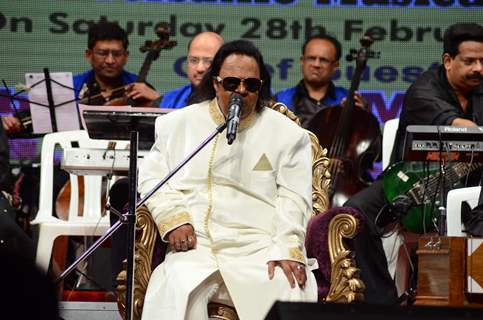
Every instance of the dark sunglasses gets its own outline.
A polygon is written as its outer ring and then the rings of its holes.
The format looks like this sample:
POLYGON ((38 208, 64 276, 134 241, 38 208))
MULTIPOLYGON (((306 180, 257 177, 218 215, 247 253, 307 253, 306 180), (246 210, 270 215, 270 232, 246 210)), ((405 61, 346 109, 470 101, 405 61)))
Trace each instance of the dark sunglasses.
POLYGON ((215 80, 222 85, 225 90, 233 92, 237 90, 241 83, 243 83, 247 91, 251 92, 255 92, 259 91, 262 85, 263 81, 257 78, 247 78, 243 79, 236 77, 226 77, 222 79, 221 77, 217 76, 216 75, 215 80))

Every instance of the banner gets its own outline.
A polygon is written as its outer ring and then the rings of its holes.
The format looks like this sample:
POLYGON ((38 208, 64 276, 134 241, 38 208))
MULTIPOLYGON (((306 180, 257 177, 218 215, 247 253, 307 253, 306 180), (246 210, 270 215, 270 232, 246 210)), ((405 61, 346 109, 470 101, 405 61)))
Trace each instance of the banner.
MULTIPOLYGON (((137 49, 147 40, 155 40, 154 30, 163 22, 169 25, 172 39, 179 43, 175 48, 161 52, 160 58, 154 62, 148 76, 148 81, 161 93, 186 84, 186 62, 187 44, 194 35, 202 31, 212 31, 220 33, 226 40, 245 39, 253 41, 263 54, 272 75, 273 92, 293 86, 301 79, 299 61, 303 41, 312 34, 324 31, 336 36, 342 44, 344 58, 350 49, 359 49, 359 40, 364 33, 368 33, 375 41, 371 48, 380 53, 380 59, 370 59, 361 81, 360 90, 370 104, 372 112, 383 122, 398 116, 405 90, 424 71, 440 63, 442 52, 442 35, 448 26, 456 22, 483 22, 483 0, 258 0, 65 0, 44 0, 22 1, 1 1, 0 6, 0 36, 2 40, 2 48, 0 52, 1 77, 11 87, 25 81, 24 74, 30 72, 41 72, 45 66, 52 72, 66 72, 79 73, 91 68, 84 58, 84 53, 87 46, 87 32, 89 24, 103 20, 116 21, 129 33, 130 53, 127 70, 137 73, 145 56, 137 49)), ((335 85, 348 87, 355 67, 353 62, 347 62, 343 57, 339 73, 335 77, 335 85)), ((5 102, 0 102, 3 111, 5 102)))

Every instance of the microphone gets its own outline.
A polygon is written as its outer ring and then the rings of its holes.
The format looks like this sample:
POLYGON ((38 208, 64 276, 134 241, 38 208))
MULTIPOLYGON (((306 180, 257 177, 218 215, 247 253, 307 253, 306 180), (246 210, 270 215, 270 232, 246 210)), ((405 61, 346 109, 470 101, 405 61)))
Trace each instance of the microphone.
POLYGON ((243 100, 241 95, 237 93, 233 93, 230 98, 229 103, 229 113, 227 121, 227 131, 226 135, 229 146, 232 144, 236 137, 237 130, 239 125, 240 119, 241 110, 243 106, 243 100))

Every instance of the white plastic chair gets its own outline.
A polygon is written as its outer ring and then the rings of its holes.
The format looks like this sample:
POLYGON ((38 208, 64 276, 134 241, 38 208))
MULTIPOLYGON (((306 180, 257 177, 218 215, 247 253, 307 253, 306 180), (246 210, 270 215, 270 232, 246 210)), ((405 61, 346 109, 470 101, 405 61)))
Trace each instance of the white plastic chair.
MULTIPOLYGON (((101 217, 101 192, 102 176, 84 176, 84 196, 83 215, 79 216, 78 206, 79 202, 78 192, 79 188, 77 176, 70 174, 71 190, 68 219, 62 220, 54 216, 53 201, 54 152, 56 145, 60 145, 63 149, 72 147, 71 142, 78 142, 80 148, 98 148, 107 149, 108 140, 94 140, 89 138, 86 130, 67 131, 48 134, 44 136, 41 149, 41 172, 40 185, 39 208, 36 217, 30 224, 39 225, 39 236, 36 257, 36 262, 43 270, 48 271, 54 240, 61 235, 84 236, 96 236, 101 235, 109 228, 109 219, 108 215, 101 217)), ((117 147, 121 148, 127 144, 122 141, 117 147)))
POLYGON ((382 153, 382 170, 386 169, 390 162, 391 154, 393 149, 397 131, 399 123, 399 119, 395 118, 387 121, 385 123, 383 131, 382 148, 383 148, 382 153))
MULTIPOLYGON (((397 118, 386 121, 383 130, 382 149, 382 170, 386 169, 390 162, 391 155, 394 145, 397 131, 400 119, 397 118)), ((395 277, 397 262, 399 254, 399 249, 403 242, 403 237, 399 233, 395 232, 388 237, 383 237, 382 242, 388 265, 389 272, 393 278, 395 277)))
POLYGON ((475 187, 471 187, 455 189, 449 191, 447 195, 447 219, 447 236, 455 236, 464 237, 467 235, 462 232, 461 207, 462 202, 467 201, 471 208, 473 208, 477 205, 481 189, 481 186, 477 186, 475 187))

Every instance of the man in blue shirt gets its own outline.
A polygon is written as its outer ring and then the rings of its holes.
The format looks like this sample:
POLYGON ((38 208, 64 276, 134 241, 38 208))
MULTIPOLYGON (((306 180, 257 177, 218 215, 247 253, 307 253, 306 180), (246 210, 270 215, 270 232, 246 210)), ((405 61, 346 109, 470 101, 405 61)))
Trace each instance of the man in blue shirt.
MULTIPOLYGON (((275 100, 286 104, 299 118, 303 127, 307 126, 309 122, 316 113, 324 108, 344 103, 348 91, 341 87, 336 87, 331 79, 339 68, 342 49, 340 43, 336 38, 329 35, 315 35, 306 40, 302 48, 302 55, 300 59, 301 70, 304 78, 294 87, 283 90, 275 95, 275 100)), ((364 106, 361 96, 357 93, 355 96, 355 104, 360 107, 364 106)))
POLYGON ((222 37, 218 34, 213 32, 202 32, 195 36, 188 45, 187 68, 187 76, 190 82, 190 83, 186 85, 168 92, 162 97, 161 106, 163 108, 174 108, 176 109, 185 107, 193 91, 194 87, 198 86, 204 75, 211 65, 214 56, 224 41, 222 37))
POLYGON ((136 83, 137 75, 123 69, 126 64, 129 56, 128 47, 129 43, 126 32, 116 23, 110 22, 100 22, 91 26, 88 33, 88 47, 85 52, 85 57, 92 67, 92 69, 83 73, 79 74, 74 77, 74 87, 76 98, 80 99, 80 103, 95 105, 104 105, 113 99, 121 97, 125 95, 134 100, 143 99, 156 102, 160 97, 159 93, 145 83, 136 83))

